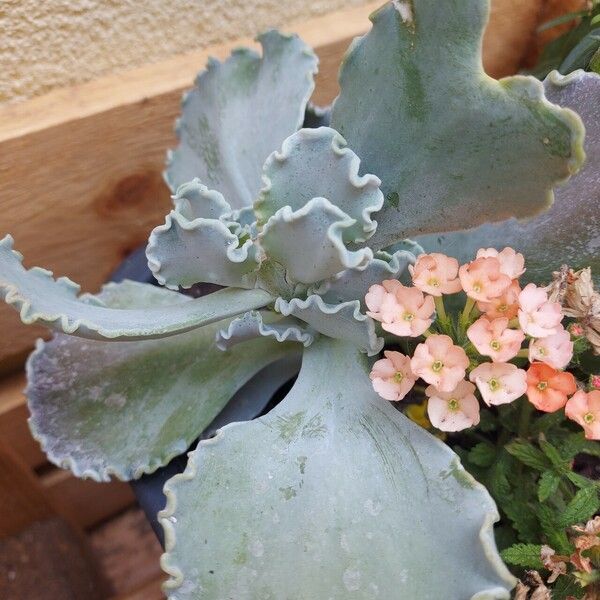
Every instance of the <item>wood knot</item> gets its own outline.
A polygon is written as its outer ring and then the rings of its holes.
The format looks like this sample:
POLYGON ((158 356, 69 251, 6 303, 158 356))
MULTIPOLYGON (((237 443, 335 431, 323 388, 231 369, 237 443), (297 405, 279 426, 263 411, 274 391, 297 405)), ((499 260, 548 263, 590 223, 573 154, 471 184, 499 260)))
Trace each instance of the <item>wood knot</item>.
POLYGON ((123 178, 96 197, 94 204, 95 210, 99 215, 107 217, 120 216, 125 212, 131 211, 138 213, 142 209, 146 210, 150 207, 156 208, 165 205, 165 201, 168 197, 168 191, 159 172, 153 170, 148 170, 143 172, 131 174, 123 178))

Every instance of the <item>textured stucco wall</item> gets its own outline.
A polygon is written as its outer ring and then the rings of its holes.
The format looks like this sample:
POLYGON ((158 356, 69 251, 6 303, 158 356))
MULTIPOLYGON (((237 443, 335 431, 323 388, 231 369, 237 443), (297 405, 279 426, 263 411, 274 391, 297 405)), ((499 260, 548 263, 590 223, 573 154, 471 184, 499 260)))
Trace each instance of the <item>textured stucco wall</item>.
POLYGON ((88 80, 96 76, 150 62, 158 61, 169 56, 237 37, 252 35, 268 27, 354 5, 366 4, 368 0, 0 0, 0 102, 23 100, 46 92, 56 87, 88 80))

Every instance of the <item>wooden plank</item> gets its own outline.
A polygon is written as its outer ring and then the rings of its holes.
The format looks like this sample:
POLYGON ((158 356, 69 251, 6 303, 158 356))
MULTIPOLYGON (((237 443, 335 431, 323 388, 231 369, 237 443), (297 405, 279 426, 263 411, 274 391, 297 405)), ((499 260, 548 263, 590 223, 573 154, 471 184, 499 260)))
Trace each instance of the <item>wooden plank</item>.
MULTIPOLYGON (((0 106, 0 211, 3 231, 12 232, 29 265, 40 264, 81 283, 85 291, 95 291, 128 252, 146 240, 149 230, 161 221, 169 205, 168 192, 161 179, 165 151, 175 143, 172 131, 182 91, 190 86, 195 74, 203 67, 209 54, 223 59, 235 45, 253 45, 246 39, 189 53, 155 64, 102 78, 80 85, 58 90, 26 102, 0 106)), ((322 60, 314 101, 326 105, 337 93, 337 73, 339 62, 350 40, 369 29, 368 14, 381 3, 373 2, 287 26, 285 30, 298 32, 317 52, 322 60)), ((540 0, 494 0, 492 24, 486 35, 485 63, 493 76, 514 69, 519 60, 514 55, 515 40, 527 35, 532 26, 531 13, 540 0)), ((0 371, 7 372, 18 368, 42 328, 24 328, 12 310, 2 305, 0 309, 0 371)))
POLYGON ((23 392, 26 383, 24 373, 19 373, 0 381, 0 438, 8 446, 31 468, 36 468, 45 464, 47 460, 38 443, 32 438, 27 422, 29 415, 23 392))
POLYGON ((93 561, 85 540, 64 521, 57 517, 34 522, 27 528, 11 537, 0 540, 0 598, 7 600, 103 600, 111 593, 109 585, 98 571, 93 561))
POLYGON ((56 512, 46 497, 40 484, 28 466, 4 441, 0 440, 0 508, 0 539, 16 534, 34 522, 43 520, 54 516, 56 512))
MULTIPOLYGON (((140 508, 132 508, 99 527, 89 535, 92 550, 103 572, 111 583, 115 595, 127 594, 132 591, 136 591, 165 577, 159 563, 162 550, 159 543, 143 513, 140 508)), ((146 597, 137 595, 141 598, 146 597)))
POLYGON ((134 590, 119 595, 112 598, 112 600, 162 600, 166 597, 162 591, 162 584, 167 575, 163 574, 157 578, 148 582, 134 590))
POLYGON ((73 521, 84 530, 96 526, 135 504, 135 498, 130 486, 126 482, 114 481, 106 483, 99 483, 92 480, 87 480, 76 478, 68 471, 57 468, 53 468, 42 476, 40 480, 48 498, 62 515, 70 515, 73 521))

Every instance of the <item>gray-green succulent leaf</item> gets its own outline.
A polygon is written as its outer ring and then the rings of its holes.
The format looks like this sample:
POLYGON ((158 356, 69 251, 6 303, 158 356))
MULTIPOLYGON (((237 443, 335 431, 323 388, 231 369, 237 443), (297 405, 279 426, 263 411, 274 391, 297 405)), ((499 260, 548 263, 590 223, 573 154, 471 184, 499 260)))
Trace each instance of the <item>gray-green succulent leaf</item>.
POLYGON ((360 267, 347 269, 337 274, 329 280, 324 280, 318 285, 309 289, 309 293, 319 294, 326 303, 336 304, 359 299, 364 310, 364 299, 370 287, 383 281, 391 279, 406 280, 408 273, 407 267, 415 263, 415 254, 405 250, 399 250, 392 254, 382 251, 376 252, 372 260, 360 267))
POLYGON ((600 278, 600 75, 579 71, 563 76, 555 70, 543 81, 546 94, 551 101, 574 110, 580 115, 586 128, 585 147, 587 158, 584 168, 564 185, 556 189, 554 204, 545 212, 526 221, 519 221, 513 218, 499 223, 490 223, 465 231, 424 236, 416 239, 429 251, 440 251, 456 257, 463 262, 471 260, 479 247, 495 247, 499 249, 509 245, 526 257, 528 278, 537 282, 549 282, 553 272, 563 263, 577 269, 591 266, 595 275, 600 278))
POLYGON ((256 276, 259 266, 258 248, 251 239, 241 240, 239 228, 237 236, 227 222, 217 219, 196 218, 190 221, 177 209, 166 216, 165 224, 154 229, 150 236, 146 252, 150 269, 159 283, 171 289, 188 288, 199 282, 205 282, 250 289, 255 287, 256 276))
POLYGON ((305 351, 300 377, 287 397, 267 415, 251 422, 227 425, 191 452, 186 471, 166 483, 167 507, 159 514, 165 531, 166 548, 160 564, 170 577, 164 588, 169 598, 181 600, 232 598, 239 600, 390 599, 449 600, 508 600, 515 581, 501 561, 493 540, 493 524, 499 517, 489 493, 466 472, 450 448, 413 423, 373 392, 368 376, 369 362, 351 345, 322 338, 305 351))
POLYGON ((313 51, 296 36, 285 36, 273 30, 258 37, 263 49, 262 57, 249 49, 238 49, 226 62, 210 61, 206 70, 198 76, 195 88, 184 97, 181 117, 176 128, 180 143, 176 150, 169 154, 165 178, 173 192, 181 185, 197 177, 206 185, 222 193, 234 209, 252 204, 261 186, 261 168, 268 155, 282 144, 283 140, 301 127, 308 102, 313 90, 318 61, 313 51))
POLYGON ((373 26, 370 32, 352 44, 344 59, 340 77, 341 92, 333 107, 332 126, 340 132, 362 161, 362 169, 379 177, 386 200, 383 209, 376 215, 380 225, 369 243, 374 250, 385 247, 400 239, 421 234, 460 230, 487 222, 534 216, 549 208, 553 199, 552 188, 579 170, 584 160, 583 143, 584 129, 579 116, 568 108, 560 108, 547 100, 540 82, 530 77, 518 76, 497 81, 484 74, 481 57, 481 40, 489 10, 489 0, 448 0, 444 5, 444 17, 440 18, 439 3, 425 0, 395 0, 372 15, 373 26))
MULTIPOLYGON (((201 328, 162 339, 113 343, 58 334, 49 342, 40 341, 27 363, 28 384, 26 392, 31 416, 29 422, 32 432, 51 461, 72 471, 75 475, 104 481, 113 476, 125 480, 134 479, 165 465, 175 456, 183 453, 224 407, 239 388, 264 367, 285 356, 293 356, 297 351, 297 345, 278 343, 268 338, 257 338, 224 353, 217 349, 214 335, 230 321, 220 321, 201 328)), ((114 309, 152 309, 159 305, 169 309, 195 302, 189 297, 150 285, 127 281, 105 286, 99 296, 103 304, 114 309)))
POLYGON ((325 198, 355 221, 344 233, 344 241, 363 242, 373 234, 377 225, 370 217, 383 206, 384 198, 379 188, 380 180, 372 174, 359 176, 360 159, 347 145, 340 133, 328 127, 321 127, 316 129, 302 129, 285 140, 281 150, 274 152, 268 157, 263 169, 264 185, 254 205, 258 222, 263 225, 282 208, 290 207, 294 212, 304 207, 313 199, 319 197, 325 198))
POLYGON ((320 295, 309 295, 306 299, 293 298, 289 301, 282 298, 277 299, 274 306, 275 310, 285 316, 292 316, 305 322, 314 330, 327 337, 345 341, 371 356, 378 354, 383 349, 383 339, 377 336, 374 321, 369 317, 361 312, 361 300, 356 300, 335 304, 327 304, 320 295))
POLYGON ((270 217, 259 233, 258 240, 265 253, 266 260, 271 259, 283 265, 291 282, 310 284, 329 278, 346 269, 366 266, 371 260, 373 255, 370 249, 348 250, 344 241, 344 234, 355 225, 356 220, 350 217, 326 198, 313 198, 296 211, 289 206, 282 207, 274 215, 270 217))
POLYGON ((177 302, 172 305, 157 304, 156 306, 112 308, 99 299, 87 294, 79 296, 80 286, 64 276, 54 280, 51 272, 37 267, 26 270, 22 264, 22 255, 14 250, 12 236, 6 236, 0 243, 0 296, 17 311, 25 324, 37 323, 58 331, 86 338, 118 341, 167 337, 201 327, 269 304, 275 299, 265 290, 229 288, 185 303, 177 302))
POLYGON ((315 333, 299 320, 292 317, 265 320, 265 315, 255 311, 251 311, 230 321, 228 327, 219 331, 216 337, 216 345, 220 350, 225 351, 239 343, 259 337, 270 337, 279 342, 294 342, 301 343, 306 347, 312 344, 315 338, 315 333))

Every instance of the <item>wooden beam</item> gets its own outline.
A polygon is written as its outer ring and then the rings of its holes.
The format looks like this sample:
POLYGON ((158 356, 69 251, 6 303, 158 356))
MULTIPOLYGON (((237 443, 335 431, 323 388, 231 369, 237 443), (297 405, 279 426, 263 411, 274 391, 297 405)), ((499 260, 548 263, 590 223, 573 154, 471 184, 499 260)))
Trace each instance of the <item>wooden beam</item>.
POLYGON ((26 383, 24 373, 19 373, 0 381, 0 439, 8 446, 32 469, 45 465, 47 460, 38 443, 32 438, 27 422, 29 416, 24 391, 26 383))
POLYGON ((75 478, 69 471, 58 468, 53 468, 40 478, 41 484, 45 491, 47 497, 62 515, 69 515, 72 521, 82 529, 90 529, 111 518, 135 504, 135 498, 131 488, 128 483, 117 480, 99 483, 92 480, 75 478))
POLYGON ((4 441, 0 439, 0 507, 0 539, 15 535, 36 521, 42 521, 54 516, 56 512, 53 505, 48 501, 38 480, 26 464, 4 441))

